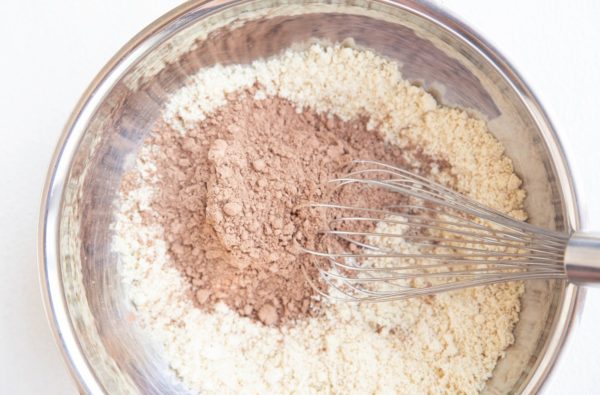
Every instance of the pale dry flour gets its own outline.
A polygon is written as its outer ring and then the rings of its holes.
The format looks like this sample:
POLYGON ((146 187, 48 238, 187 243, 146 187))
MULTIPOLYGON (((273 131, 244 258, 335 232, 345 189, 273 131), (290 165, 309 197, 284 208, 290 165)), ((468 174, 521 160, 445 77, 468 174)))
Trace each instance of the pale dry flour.
MULTIPOLYGON (((158 182, 155 165, 149 158, 156 147, 145 145, 139 153, 131 184, 121 195, 114 225, 114 249, 119 253, 121 271, 139 323, 161 348, 170 366, 192 391, 207 393, 430 393, 476 393, 483 388, 497 361, 514 339, 512 331, 518 317, 523 284, 510 283, 465 290, 428 297, 378 304, 326 304, 321 315, 298 320, 279 328, 267 326, 239 315, 221 302, 210 313, 195 308, 187 293, 190 286, 170 261, 162 227, 144 223, 158 182)), ((525 195, 501 144, 488 132, 485 122, 469 116, 465 111, 441 106, 426 92, 402 79, 398 65, 372 52, 341 45, 329 46, 314 45, 303 51, 287 51, 276 57, 248 65, 217 66, 201 71, 168 103, 163 120, 184 135, 216 109, 227 104, 227 95, 259 85, 255 100, 276 96, 292 101, 300 112, 306 108, 335 115, 346 121, 367 117, 371 128, 383 132, 387 141, 402 147, 419 146, 427 155, 448 162, 450 168, 433 173, 434 178, 483 203, 521 219, 525 218, 522 205, 525 195)))

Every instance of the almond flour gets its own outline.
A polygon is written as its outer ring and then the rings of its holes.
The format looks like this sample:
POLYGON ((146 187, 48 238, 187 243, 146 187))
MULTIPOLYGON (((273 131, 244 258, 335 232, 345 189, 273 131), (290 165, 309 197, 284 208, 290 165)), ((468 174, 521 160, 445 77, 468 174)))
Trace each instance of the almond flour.
POLYGON ((309 199, 332 169, 354 155, 361 155, 360 145, 349 144, 353 136, 389 152, 376 159, 388 159, 420 171, 488 205, 522 219, 524 192, 501 145, 488 131, 484 122, 471 117, 463 111, 440 106, 428 93, 402 79, 397 64, 368 51, 342 45, 328 46, 314 45, 303 51, 287 51, 276 57, 246 65, 218 66, 200 71, 167 105, 163 124, 140 151, 135 168, 124 181, 115 222, 114 248, 120 255, 122 274, 139 323, 162 349, 164 358, 184 383, 194 392, 213 393, 477 393, 482 389, 504 351, 513 341, 512 329, 517 321, 523 284, 508 283, 395 302, 359 305, 321 302, 299 281, 294 268, 298 254, 287 246, 304 224, 287 215, 298 193, 309 199), (265 129, 261 145, 248 122, 240 130, 227 115, 237 104, 241 122, 256 116, 256 122, 268 122, 264 109, 285 108, 280 120, 323 126, 324 137, 318 129, 307 129, 319 139, 346 129, 340 152, 330 152, 331 164, 319 163, 312 167, 317 173, 305 173, 315 187, 298 183, 297 191, 276 183, 284 177, 283 173, 261 182, 275 167, 275 156, 285 169, 285 153, 251 152, 262 149, 280 150, 290 145, 270 142, 271 127, 265 129), (282 203, 282 211, 275 206, 251 212, 263 195, 282 203), (203 263, 207 254, 215 259, 212 269, 204 265, 181 264, 194 255, 203 263), (284 303, 285 285, 291 283, 290 291, 300 293, 284 303), (280 261, 268 255, 274 249, 290 255, 280 261), (255 224, 273 226, 280 218, 283 222, 263 234, 255 224), (163 199, 182 184, 187 187, 177 189, 180 199, 163 199), (182 152, 195 153, 208 159, 204 166, 191 155, 182 152), (258 280, 269 278, 269 284, 262 295, 258 280), (279 278, 266 271, 270 266, 283 273, 279 278), (189 244, 173 236, 188 234, 189 244), (248 292, 235 299, 236 292, 245 287, 248 292), (237 282, 240 277, 249 280, 242 288, 237 282), (198 138, 208 138, 205 144, 198 145, 198 138), (278 214, 269 219, 269 209, 278 214))

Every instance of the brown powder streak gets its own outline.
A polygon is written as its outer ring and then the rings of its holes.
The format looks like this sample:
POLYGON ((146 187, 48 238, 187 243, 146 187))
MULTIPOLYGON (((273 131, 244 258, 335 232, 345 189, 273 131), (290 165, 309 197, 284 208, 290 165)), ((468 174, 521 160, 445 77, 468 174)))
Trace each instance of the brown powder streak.
MULTIPOLYGON (((230 103, 216 111, 185 136, 163 124, 159 124, 147 143, 159 147, 152 155, 158 170, 159 186, 152 205, 157 214, 155 221, 163 227, 169 253, 175 266, 191 284, 192 297, 198 308, 209 309, 220 300, 240 314, 270 325, 280 325, 289 321, 316 314, 319 310, 315 294, 303 275, 302 265, 309 267, 309 276, 318 276, 307 255, 299 253, 298 243, 311 247, 317 240, 317 231, 324 226, 323 217, 312 210, 298 212, 295 208, 304 201, 318 201, 324 198, 323 184, 352 159, 373 159, 428 173, 432 163, 444 168, 444 163, 436 162, 414 149, 403 149, 385 143, 376 132, 367 130, 366 119, 348 122, 309 110, 298 113, 291 102, 278 98, 255 101, 251 90, 227 97, 230 103), (406 158, 409 152, 420 160, 420 169, 412 168, 406 158)), ((357 197, 356 204, 371 205, 373 199, 393 202, 394 196, 384 195, 357 197)))

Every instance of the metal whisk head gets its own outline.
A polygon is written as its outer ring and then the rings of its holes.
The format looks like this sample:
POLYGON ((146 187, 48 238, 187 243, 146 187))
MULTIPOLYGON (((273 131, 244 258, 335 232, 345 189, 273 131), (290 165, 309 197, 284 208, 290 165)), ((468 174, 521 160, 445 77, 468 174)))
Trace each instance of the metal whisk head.
POLYGON ((569 239, 569 234, 543 229, 514 219, 498 211, 488 208, 449 189, 403 169, 377 162, 376 161, 354 161, 348 173, 331 181, 330 203, 307 203, 302 209, 321 210, 327 226, 320 232, 317 245, 303 248, 305 252, 312 254, 323 281, 319 283, 313 278, 307 278, 319 292, 330 298, 357 301, 383 301, 437 293, 469 287, 519 280, 567 278, 563 264, 565 248, 569 239))

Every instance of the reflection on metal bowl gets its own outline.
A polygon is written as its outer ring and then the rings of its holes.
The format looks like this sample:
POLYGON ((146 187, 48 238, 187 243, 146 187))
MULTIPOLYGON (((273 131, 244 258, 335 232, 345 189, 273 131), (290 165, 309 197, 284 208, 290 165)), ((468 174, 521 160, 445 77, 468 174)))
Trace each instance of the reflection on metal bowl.
MULTIPOLYGON (((49 317, 68 363, 82 390, 89 393, 186 393, 148 340, 126 320, 129 309, 117 271, 117 260, 110 248, 112 206, 122 174, 170 95, 184 84, 186 77, 206 66, 247 62, 272 55, 292 45, 312 39, 336 42, 351 37, 356 43, 400 62, 404 78, 420 83, 446 105, 470 108, 488 120, 490 130, 504 144, 528 193, 526 207, 532 223, 554 229, 576 228, 578 216, 569 173, 560 146, 540 106, 521 80, 493 49, 455 19, 438 10, 411 0, 397 2, 356 0, 327 2, 245 1, 214 1, 185 4, 158 20, 128 43, 95 79, 70 117, 50 168, 40 220, 39 250, 41 277, 49 317)), ((561 348, 577 304, 578 288, 561 282, 534 281, 527 284, 520 319, 515 330, 516 342, 499 362, 486 388, 486 393, 533 393, 541 386, 561 348)))

